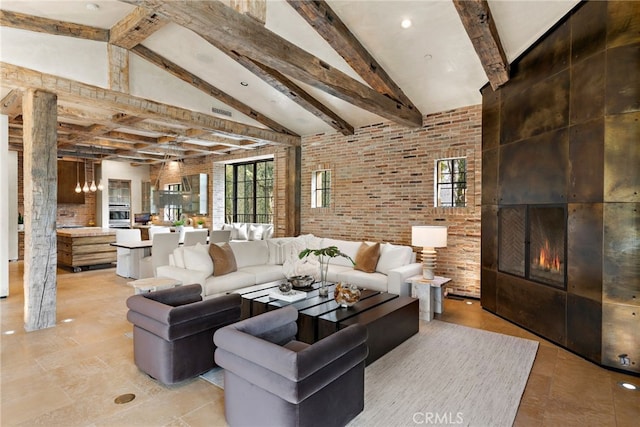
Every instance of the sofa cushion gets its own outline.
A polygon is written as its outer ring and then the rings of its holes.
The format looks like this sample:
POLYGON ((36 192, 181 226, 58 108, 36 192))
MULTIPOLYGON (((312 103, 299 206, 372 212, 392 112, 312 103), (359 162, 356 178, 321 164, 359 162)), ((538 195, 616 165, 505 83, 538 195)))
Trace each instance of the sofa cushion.
POLYGON ((232 272, 237 271, 236 259, 233 251, 229 244, 226 242, 220 245, 214 243, 209 246, 209 250, 210 258, 212 259, 214 268, 213 273, 214 276, 221 276, 232 272))
POLYGON ((380 256, 380 243, 376 243, 372 245, 368 245, 367 243, 363 242, 358 250, 354 259, 355 263, 354 269, 362 271, 368 273, 372 273, 376 271, 376 267, 380 256))
POLYGON ((340 273, 345 272, 353 271, 352 267, 343 266, 339 265, 329 264, 327 272, 327 281, 331 282, 335 282, 334 283, 339 281, 338 276, 340 273))
POLYGON ((235 271, 222 276, 209 276, 206 280, 203 286, 204 291, 203 294, 208 298, 236 290, 240 288, 251 286, 255 284, 255 275, 253 274, 241 271, 235 271))
POLYGON ((241 268, 239 271, 252 274, 255 276, 255 283, 259 284, 271 282, 278 280, 284 279, 285 277, 282 266, 278 265, 257 265, 253 266, 249 266, 241 268))
POLYGON ((267 242, 263 240, 258 240, 254 241, 247 241, 229 242, 235 256, 238 269, 252 265, 263 265, 268 264, 269 258, 269 248, 267 242))
POLYGON ((184 266, 186 269, 206 272, 209 274, 213 274, 214 266, 212 260, 205 246, 199 243, 193 246, 188 246, 183 248, 184 260, 184 266))
POLYGON ((407 246, 396 246, 386 242, 385 244, 381 245, 380 256, 376 267, 376 271, 388 275, 389 271, 398 267, 409 264, 411 261, 413 251, 411 247, 407 246))
POLYGON ((222 228, 224 230, 231 230, 230 239, 233 240, 247 240, 248 238, 247 223, 233 223, 231 224, 224 224, 222 228))
POLYGON ((349 256, 351 260, 348 259, 340 256, 330 258, 329 263, 334 265, 338 265, 345 266, 353 268, 352 260, 355 260, 356 255, 361 244, 361 242, 356 242, 325 238, 322 242, 323 247, 337 246, 340 251, 345 254, 349 256))
POLYGON ((274 230, 273 224, 265 224, 264 227, 263 233, 263 237, 262 237, 264 240, 273 238, 274 230))
POLYGON ((361 288, 385 292, 388 292, 388 280, 387 276, 381 273, 366 273, 362 271, 352 269, 343 271, 337 274, 337 281, 341 281, 341 282, 355 285, 361 288))

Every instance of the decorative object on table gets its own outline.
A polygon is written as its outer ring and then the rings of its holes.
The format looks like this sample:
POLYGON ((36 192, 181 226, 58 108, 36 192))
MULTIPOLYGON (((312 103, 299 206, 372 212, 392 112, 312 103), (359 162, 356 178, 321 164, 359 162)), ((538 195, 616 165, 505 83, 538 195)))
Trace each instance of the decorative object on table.
POLYGON ((351 261, 351 263, 355 265, 353 259, 339 250, 337 246, 331 246, 320 249, 311 249, 307 248, 300 252, 299 258, 302 259, 312 254, 318 256, 320 264, 320 274, 321 286, 319 290, 319 296, 328 296, 327 275, 328 270, 329 258, 340 256, 346 258, 351 261))
POLYGON ((334 297, 335 301, 343 307, 349 307, 351 306, 360 300, 361 292, 356 285, 352 284, 344 284, 341 282, 336 285, 334 292, 334 297))
POLYGON ((202 229, 205 222, 204 220, 200 219, 197 222, 197 224, 198 228, 202 229))
POLYGON ((301 300, 307 298, 307 293, 302 291, 290 289, 286 292, 282 292, 280 289, 271 291, 268 296, 273 299, 277 299, 282 300, 289 302, 293 302, 301 300))
POLYGON ((435 278, 434 271, 436 264, 436 253, 435 248, 447 246, 447 226, 412 226, 412 245, 422 247, 423 275, 424 279, 431 280, 435 278))
POLYGON ((293 276, 287 279, 290 284, 291 284, 294 289, 307 289, 311 287, 315 280, 313 276, 306 275, 304 276, 293 276))
POLYGON ((23 216, 19 211, 18 216, 18 231, 23 231, 24 229, 24 218, 23 216))
POLYGON ((289 293, 293 288, 293 286, 289 281, 285 281, 281 283, 280 283, 278 287, 279 291, 285 294, 289 293))

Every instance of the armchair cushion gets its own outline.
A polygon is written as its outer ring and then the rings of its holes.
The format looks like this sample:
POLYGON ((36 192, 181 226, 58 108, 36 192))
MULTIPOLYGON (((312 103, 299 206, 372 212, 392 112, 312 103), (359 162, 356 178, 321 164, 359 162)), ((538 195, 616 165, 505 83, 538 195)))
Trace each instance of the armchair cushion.
POLYGON ((291 403, 298 403, 320 390, 363 361, 368 353, 366 342, 367 335, 366 328, 361 325, 352 325, 309 346, 296 345, 296 341, 289 340, 284 346, 275 343, 287 340, 287 336, 296 331, 295 323, 298 313, 294 307, 286 307, 219 329, 214 336, 214 341, 217 347, 215 358, 216 362, 230 372, 291 403))

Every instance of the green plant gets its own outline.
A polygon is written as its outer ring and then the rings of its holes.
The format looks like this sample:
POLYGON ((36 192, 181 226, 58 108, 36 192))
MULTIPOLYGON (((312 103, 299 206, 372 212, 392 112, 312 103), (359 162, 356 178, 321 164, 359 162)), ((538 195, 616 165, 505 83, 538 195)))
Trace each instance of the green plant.
POLYGON ((24 219, 23 215, 19 212, 18 217, 18 224, 24 224, 24 219))
POLYGON ((199 225, 203 225, 205 222, 204 220, 200 219, 197 221, 198 226, 199 225))
POLYGON ((322 265, 323 263, 323 258, 327 257, 331 258, 339 256, 349 259, 355 266, 355 263, 351 257, 347 255, 340 251, 337 246, 331 246, 326 248, 316 249, 311 249, 307 248, 300 252, 299 258, 302 259, 312 254, 319 257, 322 265))
POLYGON ((311 249, 307 248, 300 252, 299 258, 302 259, 312 254, 319 257, 320 267, 320 273, 321 287, 319 290, 319 296, 328 296, 327 279, 328 267, 329 263, 327 258, 331 258, 339 256, 346 258, 353 264, 356 265, 352 258, 339 250, 337 246, 330 246, 319 249, 311 249))
POLYGON ((173 226, 177 227, 182 226, 184 226, 185 222, 185 220, 178 220, 173 222, 173 226))

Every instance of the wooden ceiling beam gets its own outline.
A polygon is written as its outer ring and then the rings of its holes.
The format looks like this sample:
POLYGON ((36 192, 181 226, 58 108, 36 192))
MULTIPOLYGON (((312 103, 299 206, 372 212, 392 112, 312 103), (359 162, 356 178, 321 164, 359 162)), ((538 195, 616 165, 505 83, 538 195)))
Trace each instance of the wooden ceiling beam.
POLYGON ((60 98, 83 103, 89 106, 93 106, 107 109, 144 118, 154 119, 201 129, 217 133, 244 136, 280 145, 300 146, 300 137, 284 134, 269 130, 227 120, 178 107, 165 104, 94 86, 3 62, 0 62, 0 77, 6 87, 21 88, 32 87, 56 93, 60 98))
POLYGON ((113 44, 122 48, 131 49, 141 43, 152 34, 167 24, 167 20, 162 20, 158 15, 143 8, 136 7, 132 12, 112 26, 109 32, 109 43, 113 44))
POLYGON ((472 43, 481 62, 492 88, 495 90, 509 80, 510 66, 505 53, 487 1, 485 0, 452 0, 464 27, 472 43))
POLYGON ((299 86, 281 73, 249 58, 227 49, 221 45, 215 46, 224 52, 275 89, 297 104, 311 113, 344 135, 354 135, 354 127, 323 104, 315 99, 299 86))
POLYGON ((282 133, 298 136, 296 133, 282 125, 262 114, 223 91, 169 60, 154 52, 142 45, 139 45, 131 49, 132 52, 192 86, 210 96, 220 101, 273 130, 282 133))
POLYGON ((410 127, 422 126, 422 116, 419 111, 412 110, 357 81, 264 27, 253 19, 234 10, 217 1, 197 2, 150 0, 125 0, 126 2, 153 10, 170 20, 195 32, 214 45, 222 44, 241 55, 252 59, 283 74, 297 79, 354 105, 395 122, 410 127))
POLYGON ((109 30, 83 25, 34 16, 6 10, 0 10, 0 25, 14 28, 55 35, 79 38, 103 42, 109 41, 109 30))
POLYGON ((22 100, 23 94, 21 90, 17 89, 12 89, 0 102, 0 114, 8 115, 9 121, 14 120, 22 114, 22 100))
POLYGON ((324 0, 287 0, 290 6, 300 14, 331 46, 370 86, 378 92, 402 104, 411 110, 419 111, 411 101, 377 61, 352 33, 339 17, 324 0))

